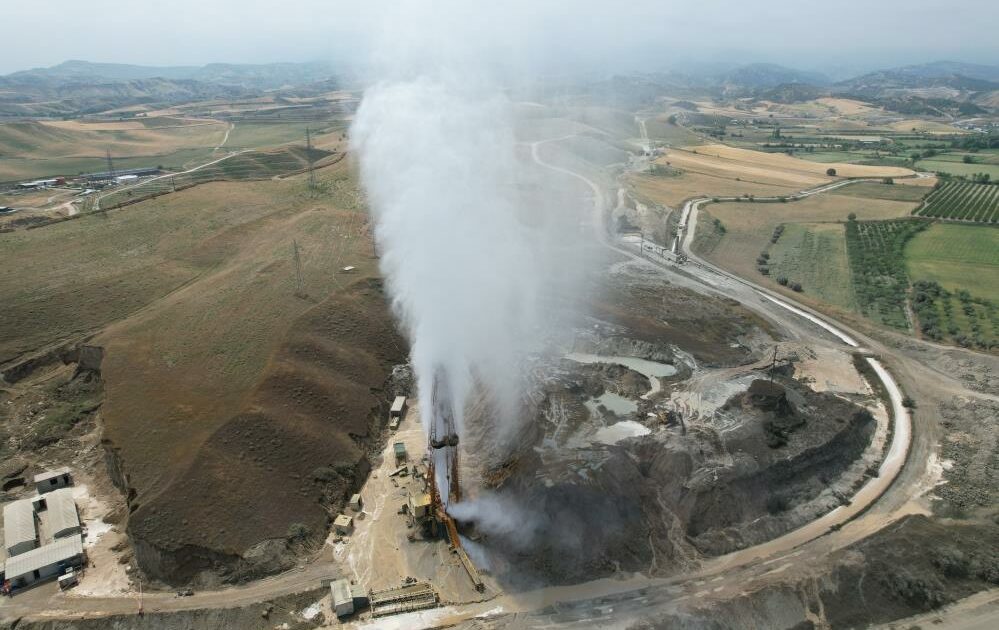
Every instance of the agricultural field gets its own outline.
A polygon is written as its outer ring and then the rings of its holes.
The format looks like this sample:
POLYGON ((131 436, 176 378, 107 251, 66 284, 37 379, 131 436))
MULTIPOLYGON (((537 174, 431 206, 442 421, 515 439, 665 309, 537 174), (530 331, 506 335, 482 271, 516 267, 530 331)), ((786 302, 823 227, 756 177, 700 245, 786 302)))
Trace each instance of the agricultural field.
POLYGON ((784 286, 807 288, 808 295, 846 310, 854 310, 855 306, 845 236, 844 224, 839 223, 789 223, 784 225, 776 241, 766 251, 768 258, 765 262, 769 270, 769 277, 784 286))
MULTIPOLYGON (((694 245, 695 251, 722 267, 745 277, 758 279, 775 288, 781 288, 773 275, 761 277, 756 260, 770 247, 774 232, 782 223, 787 230, 791 224, 841 223, 846 221, 852 212, 859 220, 880 220, 908 216, 915 204, 908 202, 859 198, 822 194, 798 201, 785 203, 741 202, 712 203, 706 207, 710 215, 720 221, 727 233, 712 247, 696 238, 694 245)), ((825 261, 797 256, 803 265, 809 262, 817 267, 823 265, 825 261)), ((811 288, 802 281, 804 296, 811 296, 811 288)), ((800 273, 816 277, 822 273, 817 270, 800 273)), ((835 288, 822 289, 830 293, 843 293, 835 288)), ((696 235, 700 235, 702 227, 699 220, 696 235)))
POLYGON ((930 192, 928 187, 908 185, 878 183, 862 181, 832 190, 830 194, 867 199, 879 199, 912 202, 919 202, 930 192))
POLYGON ((224 138, 226 125, 218 121, 171 118, 136 121, 91 123, 78 121, 0 123, 0 181, 10 181, 59 175, 70 176, 81 173, 106 170, 106 152, 110 149, 117 168, 157 166, 176 167, 207 157, 224 138))
POLYGON ((224 146, 229 150, 234 150, 274 146, 287 143, 305 144, 306 128, 314 135, 314 144, 320 147, 321 137, 334 132, 338 135, 346 131, 346 124, 342 121, 286 122, 248 122, 236 121, 224 146))
POLYGON ((999 223, 999 185, 977 184, 959 180, 950 180, 942 183, 927 197, 923 206, 916 210, 915 214, 919 216, 961 221, 988 223, 999 223))
POLYGON ((819 185, 831 179, 826 173, 829 168, 834 168, 838 177, 907 177, 915 174, 910 169, 890 166, 870 166, 841 163, 817 163, 799 159, 780 153, 769 153, 715 144, 695 148, 688 152, 672 151, 659 161, 671 161, 678 167, 714 173, 722 172, 754 181, 802 186, 805 187, 819 185))
POLYGON ((935 156, 931 159, 921 159, 916 162, 916 166, 919 170, 950 174, 956 176, 971 177, 980 173, 988 174, 991 180, 999 180, 999 164, 986 162, 982 163, 964 163, 963 161, 946 159, 947 154, 935 156))
POLYGON ((628 177, 629 184, 640 199, 649 203, 675 207, 680 206, 684 200, 694 197, 715 195, 726 196, 741 196, 745 195, 764 196, 790 195, 797 191, 795 187, 763 184, 734 178, 682 170, 677 174, 672 175, 656 174, 633 174, 628 177))
POLYGON ((910 330, 910 322, 906 307, 909 284, 905 262, 905 246, 910 239, 929 226, 928 222, 912 219, 882 221, 848 221, 846 225, 846 240, 850 266, 857 306, 863 315, 885 326, 903 330, 910 330))
POLYGON ((999 347, 999 228, 992 227, 950 224, 936 224, 915 236, 906 246, 905 255, 907 271, 914 284, 913 303, 923 334, 936 340, 947 340, 960 345, 983 349, 999 347))
POLYGON ((91 197, 83 206, 84 211, 96 209, 93 205, 97 199, 102 210, 164 193, 208 182, 223 180, 231 181, 259 179, 286 176, 308 168, 310 156, 314 167, 321 168, 329 164, 338 154, 316 149, 309 153, 302 146, 288 146, 266 151, 247 151, 194 171, 165 177, 158 177, 145 182, 112 190, 108 193, 91 197))

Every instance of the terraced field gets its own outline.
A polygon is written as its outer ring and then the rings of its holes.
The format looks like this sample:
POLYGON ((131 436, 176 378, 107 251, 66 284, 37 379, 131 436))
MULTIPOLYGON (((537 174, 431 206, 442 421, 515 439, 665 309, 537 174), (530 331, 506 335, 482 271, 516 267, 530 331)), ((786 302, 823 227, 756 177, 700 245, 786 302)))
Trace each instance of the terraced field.
POLYGON ((914 214, 920 216, 952 220, 985 223, 999 223, 999 185, 976 184, 964 181, 949 181, 942 184, 928 196, 925 202, 914 214))

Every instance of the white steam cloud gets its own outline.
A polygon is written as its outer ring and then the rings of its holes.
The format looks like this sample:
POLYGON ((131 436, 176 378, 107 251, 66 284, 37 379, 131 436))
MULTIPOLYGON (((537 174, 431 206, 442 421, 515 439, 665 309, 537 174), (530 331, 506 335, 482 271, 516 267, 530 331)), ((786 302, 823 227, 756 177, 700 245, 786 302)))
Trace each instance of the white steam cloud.
POLYGON ((444 7, 405 2, 383 32, 377 54, 378 76, 365 93, 352 128, 352 143, 359 156, 360 172, 375 219, 375 236, 393 306, 410 338, 424 424, 430 421, 432 380, 439 369, 446 374, 458 432, 463 431, 465 406, 477 382, 486 386, 497 407, 496 433, 517 427, 525 356, 538 351, 555 322, 548 295, 566 283, 566 240, 573 231, 566 229, 566 204, 537 185, 537 166, 531 162, 529 147, 519 145, 515 136, 515 107, 502 87, 489 44, 468 35, 484 33, 485 25, 468 5, 447 2, 444 7), (474 24, 461 22, 474 14, 474 24))

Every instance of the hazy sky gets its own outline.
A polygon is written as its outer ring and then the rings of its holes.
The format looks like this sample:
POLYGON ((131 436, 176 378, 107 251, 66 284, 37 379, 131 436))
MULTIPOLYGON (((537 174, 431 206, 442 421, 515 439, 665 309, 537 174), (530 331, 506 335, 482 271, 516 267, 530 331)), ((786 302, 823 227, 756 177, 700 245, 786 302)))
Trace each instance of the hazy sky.
POLYGON ((599 70, 662 69, 677 61, 770 61, 806 68, 868 68, 943 59, 999 64, 999 0, 683 0, 544 0, 503 2, 406 0, 288 0, 269 2, 249 0, 175 0, 155 3, 102 0, 38 0, 34 2, 0 0, 4 41, 0 73, 56 64, 67 59, 159 65, 200 64, 208 62, 252 62, 325 60, 340 64, 370 60, 369 42, 378 31, 385 12, 397 11, 400 3, 422 7, 440 29, 445 34, 451 21, 478 31, 476 44, 553 65, 599 70))

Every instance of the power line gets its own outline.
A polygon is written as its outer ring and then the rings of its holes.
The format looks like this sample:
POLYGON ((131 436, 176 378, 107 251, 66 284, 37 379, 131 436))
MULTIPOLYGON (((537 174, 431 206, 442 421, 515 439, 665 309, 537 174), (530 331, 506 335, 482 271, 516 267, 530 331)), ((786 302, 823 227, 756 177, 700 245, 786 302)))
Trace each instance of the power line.
POLYGON ((303 277, 302 275, 300 254, 297 240, 293 240, 293 259, 295 271, 296 290, 294 294, 298 297, 305 297, 303 277))

